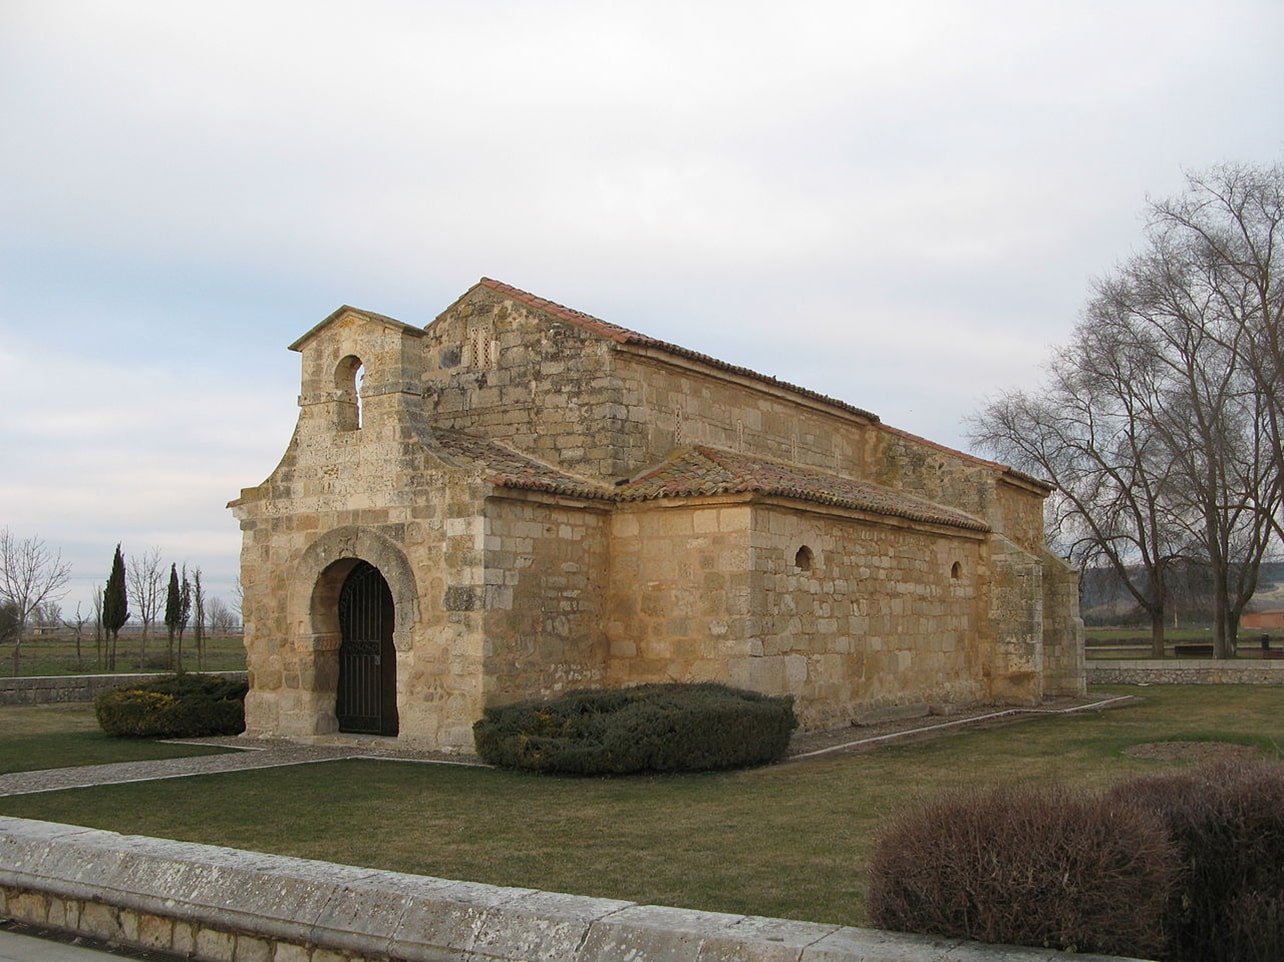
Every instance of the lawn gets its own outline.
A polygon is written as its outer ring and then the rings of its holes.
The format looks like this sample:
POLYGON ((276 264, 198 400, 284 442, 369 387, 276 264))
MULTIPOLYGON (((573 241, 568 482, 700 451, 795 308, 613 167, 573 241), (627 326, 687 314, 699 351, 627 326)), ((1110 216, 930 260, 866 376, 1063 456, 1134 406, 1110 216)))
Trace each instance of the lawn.
POLYGON ((111 738, 99 729, 91 706, 84 704, 61 704, 57 705, 0 707, 0 774, 64 767, 223 753, 226 749, 200 746, 167 744, 148 740, 111 738))
POLYGON ((1284 688, 1191 686, 1105 690, 1142 695, 1143 704, 1098 714, 1044 718, 856 755, 829 757, 728 774, 614 779, 564 779, 462 767, 380 761, 349 761, 0 799, 1 813, 431 875, 704 909, 853 924, 865 924, 865 864, 877 827, 908 799, 954 788, 1051 779, 1101 787, 1129 774, 1163 769, 1167 763, 1129 758, 1120 749, 1151 741, 1210 739, 1253 744, 1274 755, 1284 743, 1284 688))

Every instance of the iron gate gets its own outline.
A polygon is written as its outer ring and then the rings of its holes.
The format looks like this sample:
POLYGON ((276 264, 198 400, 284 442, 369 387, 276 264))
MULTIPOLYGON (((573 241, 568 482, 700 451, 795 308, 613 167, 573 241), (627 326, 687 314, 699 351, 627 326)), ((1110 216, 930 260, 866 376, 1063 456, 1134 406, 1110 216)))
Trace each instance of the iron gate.
POLYGON ((397 723, 395 701, 395 650, 392 643, 394 611, 390 589, 378 569, 361 561, 346 578, 339 597, 339 616, 341 635, 336 713, 340 732, 384 734, 397 734, 397 723))

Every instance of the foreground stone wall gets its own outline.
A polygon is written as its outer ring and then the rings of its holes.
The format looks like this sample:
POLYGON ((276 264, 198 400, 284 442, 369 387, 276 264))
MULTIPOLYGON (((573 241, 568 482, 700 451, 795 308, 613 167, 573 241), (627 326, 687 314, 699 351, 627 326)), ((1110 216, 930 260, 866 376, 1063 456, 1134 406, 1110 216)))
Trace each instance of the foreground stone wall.
POLYGON ((651 962, 1015 962, 1107 962, 1106 957, 997 946, 855 928, 640 905, 629 902, 446 880, 11 818, 0 818, 0 918, 34 924, 123 946, 161 952, 205 962, 465 962, 651 962))
MULTIPOLYGON (((171 673, 141 673, 137 674, 97 674, 8 678, 0 679, 0 705, 26 705, 91 702, 102 692, 128 685, 153 681, 167 676, 171 673)), ((247 680, 247 673, 242 671, 203 672, 240 681, 247 680)))
POLYGON ((1178 662, 1165 660, 1087 661, 1085 671, 1088 684, 1099 685, 1204 684, 1231 684, 1284 685, 1284 661, 1222 661, 1210 659, 1184 659, 1178 662))

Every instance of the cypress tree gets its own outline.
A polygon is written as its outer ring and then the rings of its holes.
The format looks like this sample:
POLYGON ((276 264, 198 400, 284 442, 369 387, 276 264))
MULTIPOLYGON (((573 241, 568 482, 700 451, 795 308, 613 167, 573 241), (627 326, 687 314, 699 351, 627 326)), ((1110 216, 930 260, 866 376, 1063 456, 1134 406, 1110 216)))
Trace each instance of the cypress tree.
POLYGON ((103 595, 102 616, 102 623, 110 638, 108 657, 108 669, 115 671, 118 632, 128 619, 129 614, 125 578, 125 563, 119 542, 116 548, 111 570, 103 595))
POLYGON ((171 572, 168 587, 164 618, 168 633, 168 649, 167 664, 170 669, 174 669, 174 639, 181 615, 181 596, 176 565, 171 564, 171 572))

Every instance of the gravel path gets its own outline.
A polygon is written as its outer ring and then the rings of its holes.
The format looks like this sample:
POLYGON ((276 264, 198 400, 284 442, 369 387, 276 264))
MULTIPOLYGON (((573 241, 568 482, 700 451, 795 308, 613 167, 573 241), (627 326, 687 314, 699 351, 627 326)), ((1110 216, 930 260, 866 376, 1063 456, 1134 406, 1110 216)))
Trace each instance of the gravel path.
MULTIPOLYGON (((304 744, 278 739, 248 739, 233 737, 181 740, 177 744, 217 745, 237 750, 226 754, 76 767, 0 775, 0 797, 110 784, 116 784, 359 758, 365 758, 476 766, 484 764, 474 756, 409 750, 383 738, 348 736, 325 743, 304 744)), ((962 729, 1009 723, 1043 715, 1102 710, 1138 701, 1130 696, 1107 698, 1057 699, 1029 709, 976 709, 945 716, 929 716, 873 725, 797 734, 791 742, 788 760, 800 760, 830 754, 871 750, 893 742, 942 736, 962 729)))

